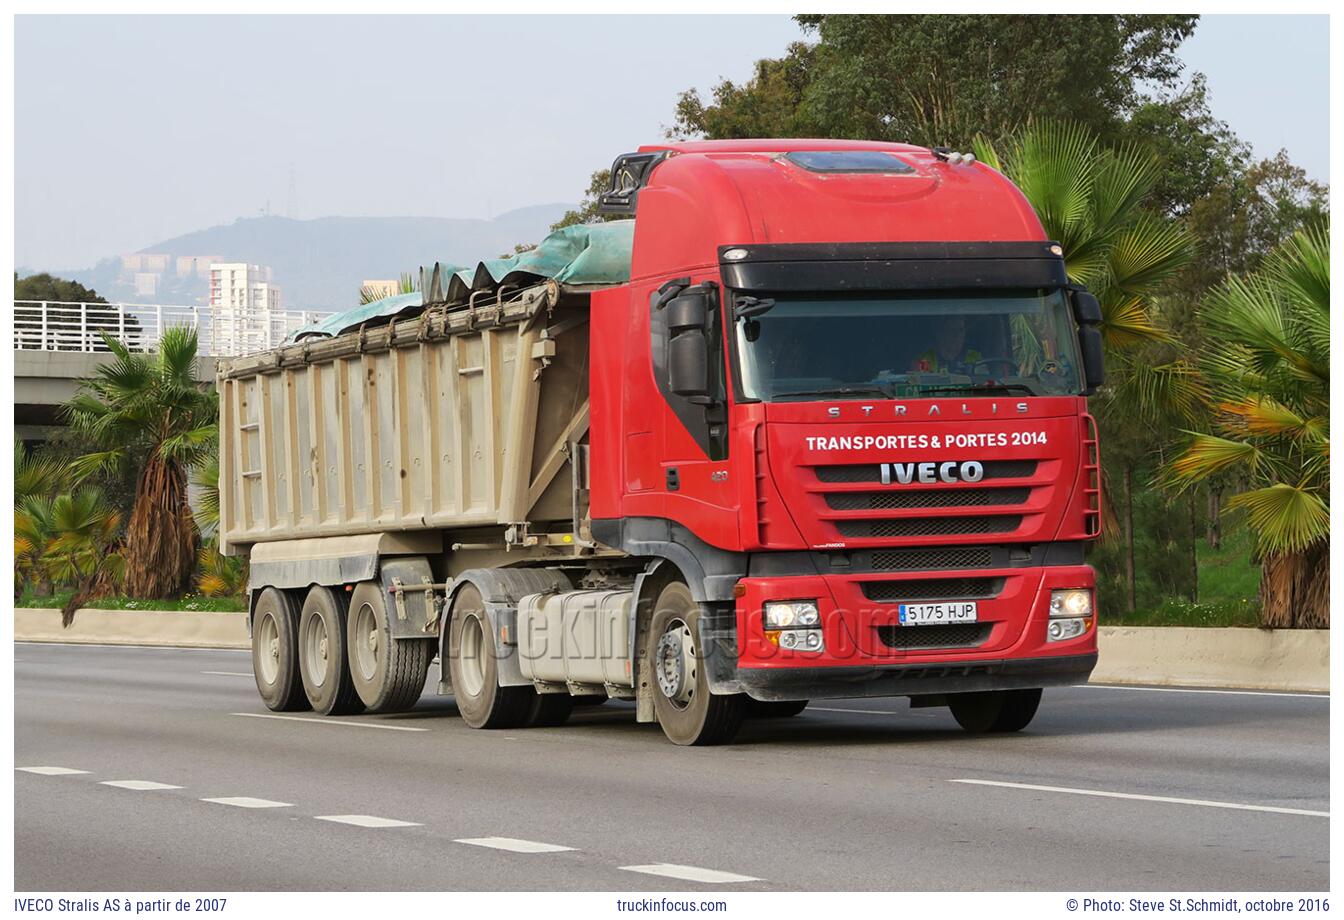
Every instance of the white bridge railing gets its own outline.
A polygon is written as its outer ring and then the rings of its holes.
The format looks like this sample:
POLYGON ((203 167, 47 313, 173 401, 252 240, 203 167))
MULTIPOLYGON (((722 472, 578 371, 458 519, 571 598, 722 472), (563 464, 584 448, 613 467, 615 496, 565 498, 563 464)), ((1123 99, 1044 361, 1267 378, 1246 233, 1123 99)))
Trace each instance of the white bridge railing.
POLYGON ((317 311, 276 311, 188 305, 14 301, 14 348, 18 350, 107 352, 103 333, 123 342, 134 351, 153 351, 165 329, 180 326, 198 331, 198 353, 204 356, 238 356, 268 350, 279 345, 291 332, 331 314, 317 311))

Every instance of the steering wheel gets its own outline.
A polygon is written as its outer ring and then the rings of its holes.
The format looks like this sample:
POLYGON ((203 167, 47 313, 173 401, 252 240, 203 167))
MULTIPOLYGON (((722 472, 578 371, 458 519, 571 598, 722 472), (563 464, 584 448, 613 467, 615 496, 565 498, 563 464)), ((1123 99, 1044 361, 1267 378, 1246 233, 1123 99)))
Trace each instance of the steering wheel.
POLYGON ((982 366, 990 366, 990 370, 985 372, 992 375, 994 367, 1006 369, 1006 373, 1001 376, 1017 376, 1019 372, 1019 365, 1014 361, 1005 357, 983 357, 971 363, 971 367, 973 374, 982 366))

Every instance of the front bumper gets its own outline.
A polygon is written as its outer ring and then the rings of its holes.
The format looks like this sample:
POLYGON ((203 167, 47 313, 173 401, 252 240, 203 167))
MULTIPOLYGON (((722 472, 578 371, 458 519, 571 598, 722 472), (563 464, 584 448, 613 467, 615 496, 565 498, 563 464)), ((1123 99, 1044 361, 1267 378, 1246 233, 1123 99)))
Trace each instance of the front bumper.
POLYGON ((1097 663, 1097 652, 1040 658, 967 661, 944 665, 928 664, 905 664, 870 667, 834 667, 738 668, 736 674, 741 687, 749 696, 762 701, 871 697, 912 696, 1070 685, 1086 682, 1097 663))
POLYGON ((1095 588, 1095 572, 1083 564, 951 572, 857 573, 850 575, 785 576, 742 579, 735 614, 737 653, 733 677, 738 688, 761 700, 881 696, 907 696, 1040 687, 1086 682, 1097 661, 1095 612, 1084 635, 1058 642, 1047 641, 1050 591, 1056 588, 1095 588), (906 637, 905 631, 932 628, 899 626, 899 603, 871 600, 869 594, 896 598, 908 592, 896 586, 906 581, 911 593, 930 579, 956 582, 963 588, 989 578, 995 592, 977 601, 980 632, 971 645, 938 648, 894 647, 892 636, 906 637), (817 599, 826 649, 820 652, 784 649, 766 639, 761 610, 768 600, 817 599))

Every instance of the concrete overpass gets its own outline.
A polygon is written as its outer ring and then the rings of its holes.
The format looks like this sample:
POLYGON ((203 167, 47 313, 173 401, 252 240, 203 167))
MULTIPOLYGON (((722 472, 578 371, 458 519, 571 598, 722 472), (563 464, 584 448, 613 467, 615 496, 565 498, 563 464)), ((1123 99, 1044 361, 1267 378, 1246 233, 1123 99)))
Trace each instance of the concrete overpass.
POLYGON ((198 332, 200 357, 196 361, 195 378, 203 383, 213 383, 218 358, 263 351, 276 346, 292 331, 329 314, 310 311, 226 312, 198 306, 127 304, 101 304, 16 301, 14 316, 14 421, 16 438, 29 442, 46 440, 50 428, 65 425, 58 409, 76 393, 81 382, 93 376, 99 366, 113 358, 101 336, 106 332, 140 351, 153 351, 164 329, 182 325, 198 332))

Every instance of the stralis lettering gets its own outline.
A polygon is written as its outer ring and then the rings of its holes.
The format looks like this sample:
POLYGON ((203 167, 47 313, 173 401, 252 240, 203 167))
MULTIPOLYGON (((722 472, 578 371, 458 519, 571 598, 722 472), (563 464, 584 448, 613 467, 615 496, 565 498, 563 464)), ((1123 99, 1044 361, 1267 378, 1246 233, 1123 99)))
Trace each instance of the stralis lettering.
POLYGON ((980 433, 951 433, 943 435, 918 434, 843 436, 806 436, 808 450, 922 449, 946 447, 955 448, 994 447, 1009 446, 1008 434, 1001 432, 980 433))

